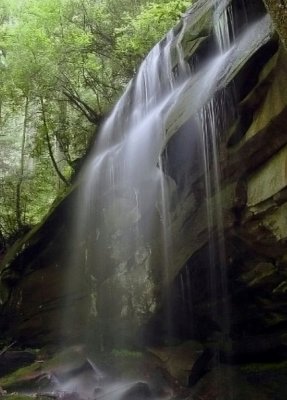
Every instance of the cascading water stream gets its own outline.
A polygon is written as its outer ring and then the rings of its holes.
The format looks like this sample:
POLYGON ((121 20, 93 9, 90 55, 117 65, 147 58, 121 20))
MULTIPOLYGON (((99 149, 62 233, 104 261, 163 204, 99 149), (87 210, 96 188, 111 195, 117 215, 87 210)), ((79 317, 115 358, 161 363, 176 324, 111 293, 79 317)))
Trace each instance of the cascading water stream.
MULTIPOLYGON (((101 253, 101 246, 112 230, 118 237, 129 224, 135 225, 133 232, 124 239, 133 242, 135 248, 142 248, 144 240, 143 236, 150 237, 154 228, 153 214, 157 209, 161 213, 163 245, 162 251, 167 275, 171 255, 170 250, 170 238, 168 233, 168 197, 165 184, 165 176, 161 166, 160 152, 163 146, 165 135, 165 128, 164 123, 166 110, 170 107, 179 95, 185 80, 188 75, 188 66, 184 60, 180 44, 180 36, 175 36, 172 30, 163 41, 155 46, 141 66, 135 79, 129 84, 126 91, 105 123, 96 144, 93 155, 86 168, 84 174, 85 185, 80 195, 80 204, 76 229, 76 240, 88 243, 85 250, 85 263, 90 270, 91 275, 96 276, 93 272, 94 255, 97 251, 97 268, 105 269, 106 260, 105 255, 101 253), (175 75, 172 67, 171 48, 177 53, 178 61, 175 75)), ((124 274, 127 268, 126 261, 124 260, 118 264, 119 272, 125 281, 124 274)), ((72 325, 77 322, 66 316, 65 329, 73 329, 72 325)), ((111 250, 111 259, 117 259, 118 255, 111 250)), ((80 264, 80 257, 76 256, 72 262, 80 264)), ((144 251, 150 253, 148 243, 144 251)), ((85 335, 85 327, 83 327, 83 338, 85 335)), ((123 281, 123 286, 129 284, 123 281)))
POLYGON ((221 0, 218 4, 217 10, 214 15, 214 28, 218 46, 221 53, 227 50, 231 47, 231 44, 235 37, 234 20, 232 6, 230 0, 221 0))
MULTIPOLYGON (((202 131, 202 143, 207 213, 209 257, 210 282, 209 282, 212 313, 215 322, 220 323, 225 340, 229 332, 229 323, 228 308, 226 301, 228 294, 226 274, 226 269, 224 237, 223 216, 221 193, 221 176, 219 158, 218 160, 219 149, 220 131, 224 131, 227 128, 222 126, 226 119, 227 106, 225 101, 224 92, 211 98, 200 111, 198 116, 202 131), (217 305, 219 291, 224 300, 224 305, 217 305), (216 263, 219 263, 220 267, 216 270, 216 263)), ((218 2, 220 3, 214 15, 214 27, 215 35, 220 53, 224 54, 230 50, 235 36, 234 19, 231 1, 218 2)), ((229 103, 229 113, 233 114, 232 103, 232 99, 229 103)))
MULTIPOLYGON (((152 315, 158 307, 152 267, 153 257, 157 257, 158 268, 161 272, 159 278, 165 293, 174 278, 173 266, 174 262, 173 201, 177 194, 176 182, 167 174, 168 155, 165 151, 169 140, 178 127, 174 115, 181 115, 181 122, 186 122, 184 104, 193 110, 188 114, 197 131, 190 130, 190 135, 199 135, 203 179, 205 189, 206 215, 208 230, 207 236, 209 265, 209 286, 212 317, 225 340, 229 332, 229 317, 227 281, 225 267, 224 231, 222 201, 220 196, 221 186, 220 161, 218 155, 221 131, 225 129, 226 121, 236 112, 229 108, 227 117, 227 104, 232 107, 230 97, 220 86, 236 52, 244 52, 249 45, 247 32, 236 41, 234 24, 235 18, 229 1, 214 2, 214 36, 217 40, 218 51, 203 64, 199 71, 190 67, 184 57, 182 42, 185 26, 183 21, 180 32, 170 31, 165 39, 155 46, 141 66, 136 77, 130 83, 101 130, 92 154, 80 179, 83 183, 79 194, 74 241, 80 244, 80 250, 71 257, 74 275, 69 282, 71 292, 76 293, 79 281, 84 282, 82 268, 84 267, 91 293, 84 323, 82 323, 82 342, 88 341, 87 326, 92 318, 97 321, 97 327, 92 333, 92 340, 99 349, 128 347, 130 338, 126 333, 127 329, 135 332, 143 315, 152 315), (159 248, 154 246, 155 238, 160 242, 159 248), (218 302, 218 290, 224 302, 218 302)), ((192 316, 192 275, 187 265, 180 277, 180 287, 186 315, 192 316)), ((164 332, 165 339, 173 336, 173 318, 167 295, 164 332)), ((72 312, 64 317, 63 329, 70 331, 78 324, 77 316, 73 316, 72 312)), ((107 394, 102 396, 110 399, 119 397, 107 394)), ((255 33, 260 23, 253 28, 255 33)))

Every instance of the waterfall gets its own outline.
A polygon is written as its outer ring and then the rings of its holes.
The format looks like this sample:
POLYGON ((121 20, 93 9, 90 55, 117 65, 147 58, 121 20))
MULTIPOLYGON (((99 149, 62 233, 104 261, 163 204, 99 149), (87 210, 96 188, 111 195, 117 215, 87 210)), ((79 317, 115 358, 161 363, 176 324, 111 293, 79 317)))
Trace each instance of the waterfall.
MULTIPOLYGON (((124 393, 133 389, 134 382, 124 378, 109 380, 109 374, 103 373, 94 354, 109 354, 113 352, 143 349, 147 346, 172 346, 180 341, 188 342, 198 340, 204 343, 208 365, 217 368, 218 376, 223 376, 224 372, 220 370, 222 350, 230 343, 231 331, 229 295, 227 274, 225 233, 227 226, 224 205, 224 192, 226 185, 221 169, 222 143, 237 117, 236 105, 245 97, 237 91, 236 80, 239 62, 243 65, 269 41, 272 33, 270 18, 265 15, 246 24, 245 1, 217 0, 199 0, 174 29, 152 49, 105 122, 97 136, 94 146, 76 185, 76 198, 72 250, 68 261, 71 273, 67 278, 69 298, 62 324, 63 337, 87 344, 89 372, 92 376, 90 387, 81 376, 77 383, 83 394, 83 398, 93 398, 95 378, 99 386, 98 398, 120 400, 124 393), (208 12, 210 20, 208 34, 203 30, 196 31, 208 12), (74 313, 74 306, 78 301, 81 305, 80 313, 74 313), (202 308, 206 321, 200 321, 202 308), (241 18, 236 12, 241 3, 241 18)), ((225 382, 228 400, 232 399, 231 383, 226 377, 225 382)), ((188 384, 199 378, 189 375, 188 384)), ((67 383, 69 389, 76 383, 73 379, 67 383)))
MULTIPOLYGON (((225 265, 224 229, 221 190, 221 177, 219 153, 220 136, 236 113, 232 106, 235 94, 230 83, 237 70, 233 61, 239 57, 243 61, 257 50, 269 38, 270 22, 266 16, 240 31, 236 27, 236 18, 231 1, 214 1, 208 4, 213 13, 213 39, 216 44, 216 51, 202 61, 196 52, 190 57, 186 57, 183 46, 185 32, 191 18, 200 19, 202 9, 207 9, 207 2, 203 1, 183 17, 182 22, 151 50, 103 126, 96 140, 92 153, 80 178, 75 220, 74 242, 78 244, 77 250, 71 257, 73 276, 68 278, 71 292, 80 298, 82 292, 76 291, 79 284, 89 286, 90 298, 83 298, 85 321, 82 325, 82 341, 89 340, 100 349, 128 347, 131 340, 138 341, 132 335, 165 305, 165 322, 161 327, 161 337, 172 339, 175 333, 173 307, 169 302, 168 289, 179 274, 181 296, 184 301, 184 311, 189 319, 193 314, 192 268, 186 264, 178 267, 178 256, 175 245, 181 238, 174 227, 175 216, 180 213, 177 200, 187 195, 190 189, 187 184, 182 188, 171 172, 168 147, 176 132, 185 126, 191 143, 200 150, 198 179, 203 182, 204 190, 200 206, 204 207, 208 230, 206 237, 210 273, 208 281, 213 320, 224 335, 228 335, 230 310, 227 303, 228 293, 225 265), (216 304, 219 290, 224 299, 223 304, 216 304)), ((71 312, 66 314, 62 328, 71 333, 78 322, 71 305, 71 312)), ((179 146, 179 152, 188 145, 183 141, 179 146)), ((189 332, 194 332, 192 319, 189 332)))
MULTIPOLYGON (((165 183, 166 178, 162 167, 161 152, 165 138, 165 115, 180 93, 189 73, 189 67, 183 57, 179 36, 173 30, 168 33, 165 39, 154 47, 140 67, 137 75, 128 87, 104 125, 96 142, 93 154, 86 167, 82 178, 84 182, 78 202, 75 241, 85 242, 84 262, 95 282, 95 289, 102 273, 102 279, 109 278, 107 263, 113 263, 117 271, 121 287, 126 293, 122 293, 120 314, 124 319, 130 313, 129 304, 133 302, 134 290, 128 276, 130 254, 126 254, 123 248, 115 248, 118 241, 131 252, 135 251, 134 262, 140 264, 142 258, 147 258, 141 284, 146 285, 146 277, 149 273, 150 243, 154 234, 154 214, 159 214, 162 227, 157 233, 163 237, 162 250, 164 267, 167 275, 170 261, 170 238, 168 232, 169 219, 168 190, 165 183), (172 50, 178 60, 175 71, 173 68, 172 50), (112 241, 107 245, 108 240, 112 241)), ((152 299, 152 282, 144 295, 150 304, 150 313, 154 305, 152 299)), ((67 315, 64 324, 65 329, 73 330, 73 324, 78 323, 67 315)), ((79 264, 83 262, 78 254, 73 256, 73 264, 79 264)), ((70 280, 72 286, 76 286, 79 278, 78 274, 70 280)), ((93 313, 97 314, 95 303, 93 313)), ((139 271, 138 277, 143 273, 139 271)))
POLYGON ((220 1, 215 13, 214 14, 214 28, 217 41, 219 49, 222 53, 230 48, 231 44, 235 37, 234 23, 234 19, 232 7, 230 0, 223 0, 225 1, 220 1))

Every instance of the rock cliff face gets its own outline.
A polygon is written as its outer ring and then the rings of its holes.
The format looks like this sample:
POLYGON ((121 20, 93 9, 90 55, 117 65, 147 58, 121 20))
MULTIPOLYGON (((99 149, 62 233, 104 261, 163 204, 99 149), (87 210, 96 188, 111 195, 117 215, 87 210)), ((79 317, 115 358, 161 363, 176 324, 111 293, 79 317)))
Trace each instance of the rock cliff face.
MULTIPOLYGON (((223 229, 219 239, 224 245, 228 291, 211 298, 208 289, 208 232, 203 177, 196 145, 189 140, 193 112, 191 91, 187 88, 181 103, 168 120, 165 152, 168 156, 166 174, 174 191, 171 219, 174 247, 174 259, 167 278, 163 277, 158 246, 159 239, 156 232, 152 243, 142 243, 133 248, 126 242, 124 231, 116 228, 121 223, 120 216, 115 220, 107 202, 104 217, 111 227, 109 235, 102 244, 102 251, 110 255, 109 261, 95 278, 87 278, 87 273, 77 274, 78 267, 69 256, 76 253, 69 243, 73 224, 74 202, 78 188, 74 189, 61 204, 56 207, 43 223, 13 248, 3 261, 1 269, 1 331, 24 343, 32 344, 54 342, 66 337, 75 342, 79 337, 80 327, 88 323, 91 329, 104 329, 107 344, 109 331, 113 330, 115 320, 125 336, 132 337, 137 329, 148 345, 164 339, 164 316, 168 307, 173 321, 173 335, 177 340, 198 339, 205 341, 216 337, 220 329, 211 311, 213 302, 229 305, 232 357, 254 359, 285 351, 287 316, 287 54, 271 26, 262 1, 256 0, 248 8, 249 24, 263 17, 260 30, 249 38, 248 53, 238 51, 217 83, 215 95, 233 103, 225 114, 226 122, 220 136, 221 193, 212 193, 208 203, 215 206, 219 195, 222 201, 223 229), (68 313, 75 314, 77 322, 71 332, 66 329, 62 316, 68 313), (80 278, 76 289, 65 281, 65 276, 72 276, 71 269, 80 278), (118 323, 129 315, 130 322, 122 327, 118 323), (120 281, 123 274, 129 275, 129 280, 120 281), (179 153, 179 141, 186 143, 179 153), (89 307, 91 314, 82 312, 89 307)), ((184 24, 177 27, 187 59, 197 59, 197 68, 203 68, 214 45, 213 21, 211 11, 215 2, 199 0, 187 15, 184 24)), ((234 35, 240 36, 245 20, 245 11, 240 2, 232 1, 231 6, 238 17, 234 35)), ((129 228, 136 220, 127 196, 123 199, 129 219, 129 228)), ((220 274, 223 259, 215 252, 215 274, 220 274)), ((85 255, 85 243, 77 243, 76 254, 85 255)), ((99 334, 98 340, 102 343, 103 337, 99 334)))

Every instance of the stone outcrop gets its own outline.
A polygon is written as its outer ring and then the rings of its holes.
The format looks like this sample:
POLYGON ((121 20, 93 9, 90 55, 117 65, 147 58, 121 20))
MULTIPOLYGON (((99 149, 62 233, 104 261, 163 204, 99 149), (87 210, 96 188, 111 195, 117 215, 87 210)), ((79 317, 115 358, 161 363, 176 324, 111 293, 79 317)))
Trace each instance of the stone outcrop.
POLYGON ((183 386, 188 386, 189 381, 191 372, 195 370, 195 366, 203 355, 203 347, 200 343, 194 342, 187 342, 180 345, 174 346, 154 348, 150 348, 149 352, 158 358, 162 363, 162 368, 165 370, 183 386))
POLYGON ((69 236, 71 231, 74 211, 74 199, 77 192, 74 188, 65 199, 56 205, 40 226, 38 226, 25 237, 14 245, 4 259, 1 269, 1 300, 2 310, 0 323, 2 332, 6 332, 8 337, 14 336, 13 331, 17 331, 17 342, 22 340, 30 344, 37 343, 40 338, 45 338, 43 342, 55 342, 61 335, 61 331, 67 331, 68 327, 63 326, 63 309, 67 310, 72 309, 77 315, 77 322, 70 337, 77 337, 78 328, 84 323, 86 317, 81 311, 86 306, 88 297, 88 285, 84 278, 78 280, 79 284, 77 292, 73 292, 66 280, 67 272, 74 268, 69 259, 70 247, 65 245, 69 242, 69 236))

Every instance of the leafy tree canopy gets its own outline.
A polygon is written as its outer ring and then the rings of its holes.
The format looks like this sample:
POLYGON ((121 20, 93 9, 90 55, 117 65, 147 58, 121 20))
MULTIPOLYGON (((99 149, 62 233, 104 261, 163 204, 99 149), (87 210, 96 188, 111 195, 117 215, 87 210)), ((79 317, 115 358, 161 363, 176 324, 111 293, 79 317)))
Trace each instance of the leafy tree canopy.
POLYGON ((0 207, 0 246, 34 224, 40 221, 53 201, 69 184, 78 160, 84 155, 97 128, 148 51, 175 23, 191 1, 184 0, 0 0, 0 207))

